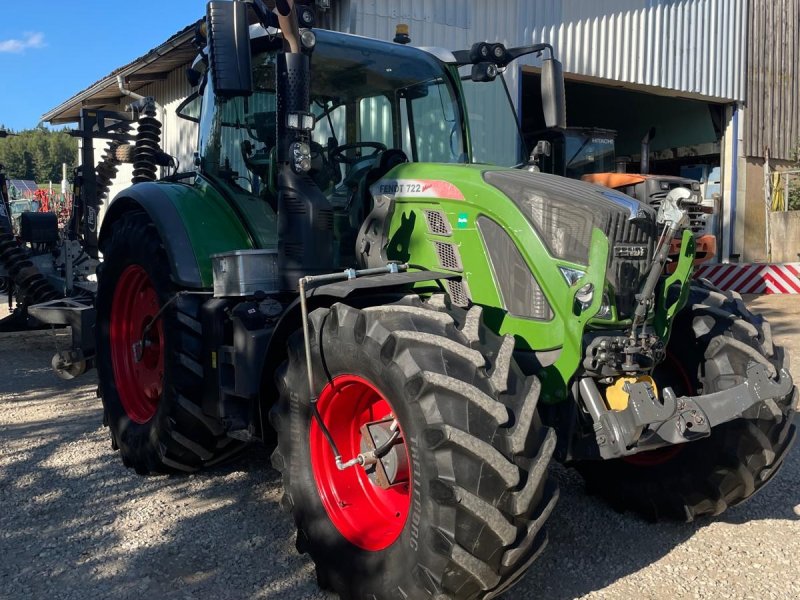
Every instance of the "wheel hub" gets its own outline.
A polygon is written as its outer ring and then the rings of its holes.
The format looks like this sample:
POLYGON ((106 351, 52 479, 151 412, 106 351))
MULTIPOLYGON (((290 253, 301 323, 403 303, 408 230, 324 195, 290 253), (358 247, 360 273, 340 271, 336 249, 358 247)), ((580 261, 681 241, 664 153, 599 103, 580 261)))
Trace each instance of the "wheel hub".
POLYGON ((137 423, 143 424, 150 420, 156 413, 163 389, 164 365, 164 341, 162 321, 157 318, 160 308, 159 298, 148 274, 141 265, 130 265, 121 274, 113 295, 110 322, 110 334, 111 358, 117 391, 123 407, 130 419, 137 423))
MULTIPOLYGON (((362 466, 371 482, 382 489, 388 489, 392 486, 409 482, 409 473, 408 454, 403 440, 400 438, 391 445, 390 449, 377 459, 374 463, 362 466)), ((362 454, 370 453, 392 442, 393 433, 390 428, 395 418, 389 418, 384 420, 365 424, 361 427, 361 450, 362 454)))
MULTIPOLYGON (((320 500, 331 522, 345 539, 364 550, 381 551, 396 541, 404 529, 411 505, 411 484, 409 455, 401 428, 396 442, 379 458, 364 465, 341 470, 337 467, 335 454, 325 434, 316 419, 311 419, 309 435, 309 446, 312 471, 320 500)), ((349 458, 368 453, 385 444, 392 436, 391 424, 394 420, 392 407, 379 390, 369 381, 356 375, 340 375, 324 387, 317 401, 319 416, 342 456, 349 458)))

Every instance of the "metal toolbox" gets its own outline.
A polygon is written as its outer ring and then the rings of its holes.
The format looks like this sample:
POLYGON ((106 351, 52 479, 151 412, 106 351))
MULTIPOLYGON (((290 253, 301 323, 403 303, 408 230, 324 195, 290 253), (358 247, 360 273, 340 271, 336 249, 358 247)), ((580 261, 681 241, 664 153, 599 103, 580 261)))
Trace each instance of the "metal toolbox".
POLYGON ((239 250, 211 255, 213 272, 214 292, 214 297, 239 297, 252 295, 257 292, 272 293, 277 292, 279 288, 278 250, 271 250, 259 249, 255 250, 239 250))

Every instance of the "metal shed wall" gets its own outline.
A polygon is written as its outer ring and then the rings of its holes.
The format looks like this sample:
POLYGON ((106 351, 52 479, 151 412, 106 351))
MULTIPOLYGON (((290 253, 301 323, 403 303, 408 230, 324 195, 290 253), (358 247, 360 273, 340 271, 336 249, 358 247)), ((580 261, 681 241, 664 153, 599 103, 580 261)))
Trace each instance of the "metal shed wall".
POLYGON ((753 157, 763 157, 765 148, 769 147, 770 157, 787 160, 792 159, 792 151, 800 142, 800 0, 751 0, 748 34, 747 81, 747 104, 744 113, 744 154, 753 157))
MULTIPOLYGON (((434 45, 452 49, 465 48, 475 41, 501 41, 510 45, 522 45, 544 41, 552 43, 567 72, 583 76, 672 90, 681 94, 726 101, 743 101, 745 97, 744 70, 747 0, 496 0, 491 2, 470 0, 334 0, 332 17, 334 29, 385 39, 393 39, 396 24, 402 22, 410 24, 412 42, 416 45, 434 45)), ((524 64, 537 64, 532 60, 524 64)))

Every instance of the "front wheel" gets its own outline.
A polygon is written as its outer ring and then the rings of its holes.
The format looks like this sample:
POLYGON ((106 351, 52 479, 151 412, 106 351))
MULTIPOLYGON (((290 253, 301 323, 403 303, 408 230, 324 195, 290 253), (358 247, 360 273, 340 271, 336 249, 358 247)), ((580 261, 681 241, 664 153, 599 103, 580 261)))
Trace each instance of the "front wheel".
POLYGON ((282 472, 285 507, 292 512, 298 528, 297 547, 315 560, 319 584, 337 591, 344 599, 437 598, 470 599, 495 597, 519 579, 543 548, 547 540, 543 526, 556 501, 557 493, 546 472, 556 443, 553 431, 541 425, 536 410, 540 385, 536 377, 525 378, 512 360, 513 338, 495 336, 480 324, 480 308, 436 310, 414 298, 401 303, 360 310, 340 303, 311 313, 312 368, 319 415, 344 461, 390 437, 394 421, 399 425, 397 441, 379 465, 338 470, 330 441, 314 416, 308 389, 303 338, 299 332, 290 338, 288 360, 277 378, 282 397, 270 414, 279 440, 271 461, 282 472))
MULTIPOLYGON (((750 498, 778 472, 795 436, 794 420, 797 392, 794 388, 786 397, 763 402, 749 409, 741 417, 715 427, 708 438, 610 461, 583 461, 575 465, 586 481, 588 491, 604 498, 618 510, 633 510, 649 520, 672 519, 689 521, 702 516, 714 516, 750 498)), ((783 350, 773 345, 769 325, 764 319, 749 312, 739 297, 713 289, 701 281, 692 285, 688 305, 676 318, 667 352, 667 360, 653 373, 659 387, 670 386, 680 395, 707 394, 728 389, 742 383, 750 363, 761 363, 773 373, 785 365, 783 350)))

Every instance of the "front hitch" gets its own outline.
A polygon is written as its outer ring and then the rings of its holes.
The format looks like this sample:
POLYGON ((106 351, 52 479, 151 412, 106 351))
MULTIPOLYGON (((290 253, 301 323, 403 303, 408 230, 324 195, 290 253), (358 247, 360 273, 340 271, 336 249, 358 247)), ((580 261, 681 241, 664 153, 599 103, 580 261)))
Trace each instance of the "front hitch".
POLYGON ((582 398, 594 422, 595 439, 602 459, 612 459, 697 440, 709 436, 713 427, 742 417, 748 410, 765 401, 783 398, 792 391, 793 379, 784 367, 773 378, 768 367, 762 364, 753 364, 747 369, 747 380, 729 389, 695 397, 683 396, 677 397, 671 387, 664 388, 660 399, 649 383, 643 381, 627 383, 624 388, 628 395, 628 406, 622 410, 608 410, 596 385, 591 378, 583 378, 579 385, 582 398))

